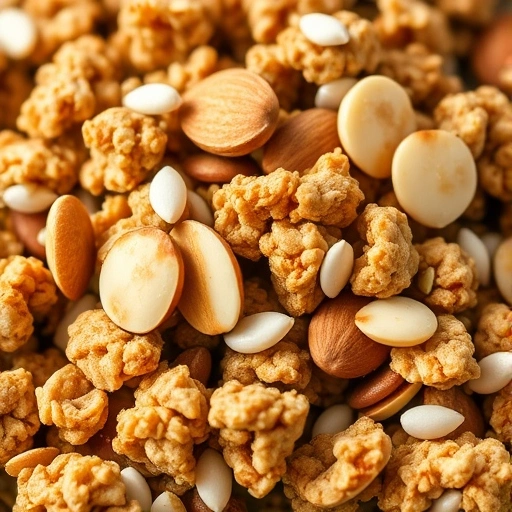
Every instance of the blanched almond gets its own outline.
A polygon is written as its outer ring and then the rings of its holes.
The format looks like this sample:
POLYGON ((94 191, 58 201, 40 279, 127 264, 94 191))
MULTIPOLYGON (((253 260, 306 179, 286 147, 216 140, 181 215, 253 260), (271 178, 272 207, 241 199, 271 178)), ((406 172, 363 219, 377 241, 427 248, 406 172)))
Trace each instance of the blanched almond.
POLYGON ((491 394, 499 391, 509 383, 512 378, 512 352, 495 352, 483 358, 478 362, 481 372, 480 378, 468 381, 467 386, 473 391, 480 394, 491 394))
POLYGON ((320 434, 328 433, 329 434, 335 434, 347 429, 354 422, 354 412, 347 404, 337 404, 326 409, 322 412, 313 425, 312 434, 312 438, 320 434))
POLYGON ((149 199, 151 206, 158 216, 168 223, 173 224, 177 222, 183 215, 187 202, 187 187, 181 175, 171 166, 166 166, 157 172, 150 184, 149 195, 149 199))
POLYGON ((149 487, 148 483, 139 471, 132 467, 127 467, 121 470, 121 477, 126 489, 126 498, 128 501, 133 500, 137 500, 141 506, 142 512, 150 512, 152 501, 151 489, 149 487))
POLYGON ((410 435, 419 439, 427 440, 440 438, 450 433, 458 427, 464 422, 464 416, 455 410, 445 407, 437 405, 421 405, 410 409, 401 415, 400 422, 405 431, 410 435))
POLYGON ((60 452, 58 448, 54 447, 42 447, 40 448, 35 448, 21 453, 11 458, 5 465, 5 472, 12 477, 17 477, 23 468, 33 468, 39 465, 47 466, 58 456, 60 452))
POLYGON ((331 246, 325 255, 321 265, 319 275, 320 285, 325 295, 330 298, 336 297, 346 285, 352 273, 354 261, 354 252, 352 246, 344 240, 340 240, 331 246))
POLYGON ((215 450, 208 448, 201 454, 198 460, 196 468, 196 488, 203 502, 214 512, 222 512, 231 497, 232 485, 232 470, 226 463, 222 455, 215 450))

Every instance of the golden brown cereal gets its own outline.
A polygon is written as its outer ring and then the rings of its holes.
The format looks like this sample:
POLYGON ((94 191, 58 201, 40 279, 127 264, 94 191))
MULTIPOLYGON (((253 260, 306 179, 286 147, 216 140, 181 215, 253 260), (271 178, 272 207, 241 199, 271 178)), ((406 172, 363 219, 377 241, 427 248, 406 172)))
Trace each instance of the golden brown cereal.
POLYGON ((507 304, 501 303, 491 303, 483 308, 481 315, 478 321, 477 328, 473 338, 477 358, 480 359, 495 352, 504 352, 512 350, 512 310, 507 304))

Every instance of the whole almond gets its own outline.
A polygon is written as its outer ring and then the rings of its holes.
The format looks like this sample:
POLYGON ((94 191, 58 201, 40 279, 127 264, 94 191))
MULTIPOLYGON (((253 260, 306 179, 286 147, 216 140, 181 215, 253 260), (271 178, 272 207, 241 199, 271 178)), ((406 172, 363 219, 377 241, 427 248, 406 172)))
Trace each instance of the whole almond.
POLYGON ((201 154, 192 155, 186 158, 182 163, 183 169, 187 175, 199 181, 209 183, 229 183, 233 177, 239 174, 247 176, 260 174, 259 167, 253 159, 247 156, 239 157, 224 157, 207 153, 199 153, 201 154))
POLYGON ((239 68, 230 68, 212 74, 187 91, 183 97, 183 102, 179 110, 182 128, 185 133, 197 146, 210 153, 227 156, 239 156, 248 154, 264 145, 275 130, 278 121, 279 103, 274 91, 266 81, 255 73, 239 68))
POLYGON ((29 254, 43 260, 46 258, 45 246, 39 243, 37 237, 39 232, 46 226, 47 212, 28 214, 11 210, 9 216, 12 226, 14 232, 29 254))
POLYGON ((199 381, 206 386, 210 376, 212 365, 212 361, 210 351, 204 347, 195 347, 184 350, 174 361, 172 365, 185 365, 189 367, 190 377, 199 381))
POLYGON ((363 376, 376 369, 386 360, 391 349, 370 339, 355 326, 355 315, 359 309, 371 302, 369 298, 354 295, 351 291, 344 290, 334 299, 326 300, 314 313, 309 326, 308 341, 311 354, 316 365, 329 374, 341 378, 353 378, 363 376))
POLYGON ((337 128, 337 113, 331 110, 320 108, 312 108, 304 111, 290 119, 275 132, 264 148, 262 164, 263 170, 267 174, 281 167, 290 171, 302 171, 312 167, 320 156, 341 146, 337 128))

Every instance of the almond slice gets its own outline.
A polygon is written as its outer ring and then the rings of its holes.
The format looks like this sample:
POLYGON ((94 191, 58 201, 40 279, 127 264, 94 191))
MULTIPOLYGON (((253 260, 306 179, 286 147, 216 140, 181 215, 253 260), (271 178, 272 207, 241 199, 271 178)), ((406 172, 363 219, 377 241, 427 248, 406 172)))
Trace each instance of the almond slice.
POLYGON ((85 292, 93 274, 96 255, 94 232, 88 211, 80 200, 71 195, 63 195, 54 202, 49 212, 46 224, 46 239, 45 246, 48 266, 52 273, 57 286, 69 300, 78 300, 85 292))
POLYGON ((185 277, 184 292, 179 303, 178 308, 187 321, 196 329, 204 334, 213 335, 226 333, 233 329, 238 321, 242 311, 243 301, 243 287, 242 274, 238 263, 229 245, 211 228, 199 222, 192 220, 187 220, 175 226, 171 232, 171 236, 175 241, 181 251, 185 267, 185 277))
POLYGON ((99 285, 100 299, 105 312, 114 323, 126 331, 139 334, 148 332, 154 329, 167 319, 176 307, 182 292, 184 280, 184 272, 183 261, 179 250, 169 235, 163 231, 153 227, 145 227, 127 232, 118 238, 107 253, 100 272, 99 285))
POLYGON ((41 447, 39 448, 35 448, 21 453, 11 458, 5 465, 5 470, 7 474, 13 477, 17 477, 23 468, 33 468, 39 465, 47 466, 58 456, 60 452, 58 448, 54 447, 41 447))

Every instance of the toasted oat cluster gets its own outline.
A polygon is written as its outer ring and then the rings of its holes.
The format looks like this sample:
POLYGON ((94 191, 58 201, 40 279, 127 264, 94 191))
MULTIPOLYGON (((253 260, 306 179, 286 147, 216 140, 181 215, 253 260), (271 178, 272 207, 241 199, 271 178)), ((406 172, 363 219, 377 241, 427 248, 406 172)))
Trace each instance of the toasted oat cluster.
POLYGON ((512 508, 512 157, 512 16, 502 0, 0 0, 0 512, 64 512, 221 511, 228 512, 509 512, 512 508))

